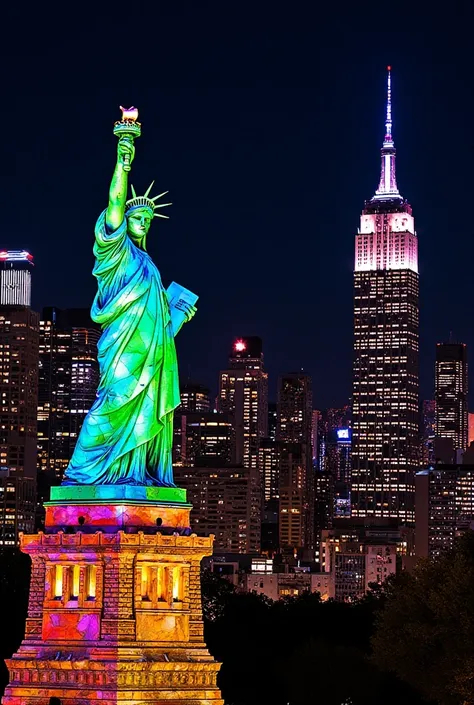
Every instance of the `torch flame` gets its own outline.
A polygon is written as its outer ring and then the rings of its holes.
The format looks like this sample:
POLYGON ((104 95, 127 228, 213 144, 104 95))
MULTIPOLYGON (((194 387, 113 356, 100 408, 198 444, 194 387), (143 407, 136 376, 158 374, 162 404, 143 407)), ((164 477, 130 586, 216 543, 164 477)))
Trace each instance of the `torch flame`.
POLYGON ((122 112, 122 120, 126 120, 135 122, 137 120, 138 116, 138 109, 132 106, 133 107, 128 108, 128 109, 121 106, 120 107, 120 108, 122 112))

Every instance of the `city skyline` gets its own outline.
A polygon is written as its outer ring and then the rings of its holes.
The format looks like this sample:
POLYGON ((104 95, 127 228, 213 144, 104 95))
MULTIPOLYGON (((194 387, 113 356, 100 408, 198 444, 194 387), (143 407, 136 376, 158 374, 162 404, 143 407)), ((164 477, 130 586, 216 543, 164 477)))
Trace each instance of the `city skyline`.
MULTIPOLYGON (((240 335, 259 335, 263 340, 273 399, 279 374, 302 369, 313 378, 315 407, 342 406, 351 393, 352 239, 362 204, 376 183, 384 106, 385 66, 392 65, 400 180, 420 223, 421 301, 421 397, 432 398, 435 344, 453 337, 473 350, 474 338, 469 311, 469 263, 472 256, 472 230, 467 208, 473 180, 468 169, 462 125, 469 125, 473 96, 465 88, 469 81, 466 19, 462 10, 427 17, 422 5, 408 8, 407 21, 394 24, 390 10, 369 4, 363 13, 350 7, 342 25, 332 8, 285 17, 255 7, 250 30, 244 13, 235 8, 185 3, 179 9, 165 5, 152 10, 140 41, 140 61, 148 69, 138 76, 134 62, 125 62, 118 76, 109 71, 114 53, 101 28, 107 20, 110 38, 122 28, 120 16, 98 7, 93 16, 78 17, 67 43, 54 29, 54 15, 46 13, 23 34, 24 44, 3 44, 5 92, 14 107, 16 129, 5 146, 5 161, 13 167, 1 187, 6 204, 0 217, 3 247, 28 249, 34 256, 33 305, 37 311, 50 304, 64 308, 88 307, 94 292, 94 279, 81 276, 92 268, 90 248, 94 220, 107 201, 102 183, 111 166, 114 135, 107 145, 103 135, 115 117, 118 102, 138 105, 147 128, 141 138, 150 156, 140 166, 144 187, 155 177, 174 203, 165 229, 159 225, 149 245, 166 281, 185 281, 199 296, 199 316, 178 342, 181 374, 217 390, 216 371, 224 364, 229 341, 240 335), (70 193, 79 193, 82 206, 74 222, 65 224, 70 193), (53 184, 57 217, 46 224, 43 218, 53 184), (28 208, 22 208, 25 173, 37 186, 28 190, 28 208), (189 253, 176 272, 177 243, 189 253), (168 28, 157 44, 153 32, 161 24, 168 28), (35 106, 35 132, 31 131, 31 105, 35 106), (159 85, 147 79, 148 72, 160 76, 159 85), (182 61, 184 45, 194 61, 182 61), (21 210, 21 228, 12 214, 21 210), (358 35, 357 51, 351 38, 358 35), (82 188, 90 177, 87 193, 82 188)), ((18 10, 8 8, 13 23, 18 10)))
POLYGON ((474 348, 471 302, 472 221, 469 207, 474 181, 470 167, 471 53, 474 5, 459 3, 439 10, 427 2, 336 4, 220 3, 213 0, 128 4, 8 5, 3 15, 2 67, 6 130, 0 218, 0 596, 8 628, 0 631, 0 700, 3 705, 126 702, 172 702, 178 705, 309 705, 316 697, 327 705, 474 704, 472 664, 474 606, 474 413, 469 413, 469 359, 474 348))

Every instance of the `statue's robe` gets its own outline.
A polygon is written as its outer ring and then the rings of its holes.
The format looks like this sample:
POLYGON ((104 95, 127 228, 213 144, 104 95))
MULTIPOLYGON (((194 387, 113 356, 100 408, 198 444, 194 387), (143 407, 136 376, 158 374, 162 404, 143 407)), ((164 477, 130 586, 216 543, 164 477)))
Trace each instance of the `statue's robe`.
POLYGON ((65 474, 64 484, 122 484, 173 485, 172 464, 173 412, 180 402, 176 351, 168 301, 158 270, 147 253, 136 246, 128 236, 126 219, 115 232, 107 233, 104 210, 96 223, 94 253, 96 260, 93 272, 98 282, 98 291, 91 310, 92 319, 101 325, 103 332, 98 345, 98 358, 100 369, 100 383, 95 402, 85 418, 72 458, 65 474))

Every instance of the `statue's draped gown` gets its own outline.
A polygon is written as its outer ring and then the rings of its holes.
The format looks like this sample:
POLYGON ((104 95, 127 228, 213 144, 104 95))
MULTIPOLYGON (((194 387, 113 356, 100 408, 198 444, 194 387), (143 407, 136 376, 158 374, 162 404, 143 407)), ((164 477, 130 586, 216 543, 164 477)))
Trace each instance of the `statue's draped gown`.
POLYGON ((98 345, 98 357, 100 369, 100 383, 95 402, 85 418, 73 455, 65 475, 65 484, 128 484, 173 485, 172 458, 173 412, 180 402, 176 352, 167 297, 158 270, 147 253, 136 246, 128 236, 126 219, 115 232, 107 233, 104 210, 96 223, 94 253, 96 260, 93 272, 98 281, 98 291, 91 310, 92 319, 102 326, 103 332, 98 345))

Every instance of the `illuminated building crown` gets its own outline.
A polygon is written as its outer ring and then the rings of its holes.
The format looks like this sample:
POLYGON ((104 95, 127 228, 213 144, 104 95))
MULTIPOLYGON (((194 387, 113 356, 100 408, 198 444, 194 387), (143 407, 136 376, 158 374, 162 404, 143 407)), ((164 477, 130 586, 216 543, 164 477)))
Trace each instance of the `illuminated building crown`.
POLYGON ((155 212, 159 208, 170 206, 171 203, 156 204, 155 201, 168 193, 168 190, 152 198, 149 197, 150 192, 154 184, 153 180, 149 187, 143 196, 137 196, 134 186, 131 186, 132 198, 126 201, 126 208, 125 215, 129 215, 132 210, 143 209, 147 209, 150 213, 151 217, 155 217, 168 218, 168 216, 155 212))

